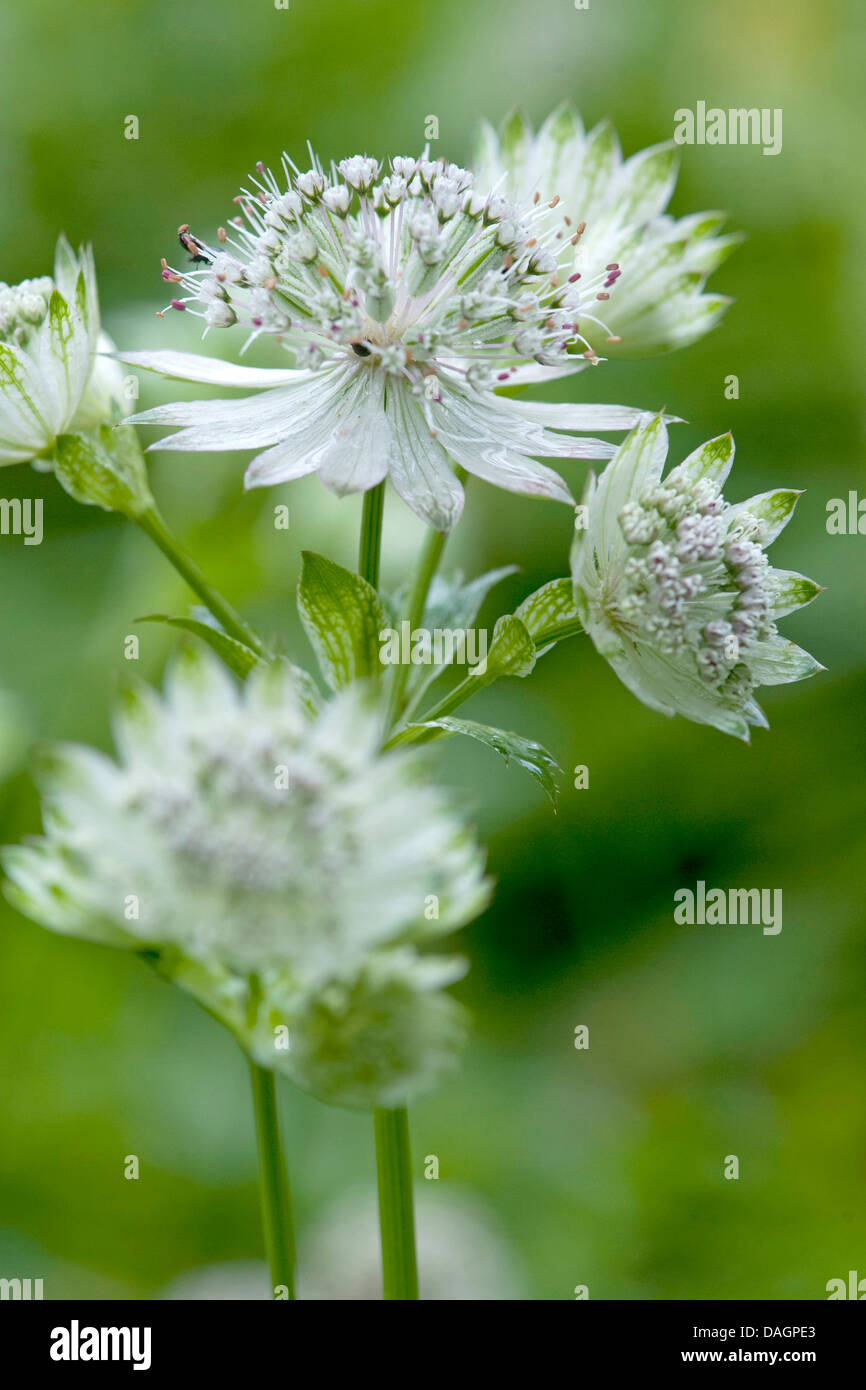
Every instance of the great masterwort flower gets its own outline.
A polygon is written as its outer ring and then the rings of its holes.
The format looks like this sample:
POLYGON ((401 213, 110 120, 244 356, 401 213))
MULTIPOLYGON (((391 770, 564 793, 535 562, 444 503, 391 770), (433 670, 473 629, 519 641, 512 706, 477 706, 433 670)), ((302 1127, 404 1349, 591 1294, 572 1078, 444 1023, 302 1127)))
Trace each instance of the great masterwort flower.
POLYGON ((733 462, 734 444, 730 434, 707 442, 661 479, 668 447, 664 422, 657 418, 632 432, 598 480, 591 478, 578 519, 572 555, 575 600, 587 633, 624 683, 644 704, 669 715, 678 714, 748 740, 750 725, 768 726, 754 695, 755 687, 796 681, 823 669, 814 658, 778 633, 775 620, 812 601, 821 587, 803 575, 771 567, 764 552, 788 521, 800 494, 794 490, 776 489, 731 506, 720 493, 733 462))
POLYGON ((283 1071, 324 1098, 342 1103, 396 1104, 435 1077, 462 1040, 462 1011, 440 988, 463 973, 462 961, 419 952, 442 934, 472 919, 488 899, 480 852, 437 791, 419 776, 418 754, 380 754, 381 721, 370 695, 355 685, 320 708, 307 680, 288 666, 263 667, 252 673, 242 692, 214 658, 187 654, 170 670, 164 699, 145 686, 127 694, 115 723, 120 762, 78 745, 50 749, 41 762, 45 837, 5 852, 9 897, 20 910, 48 928, 146 953, 163 973, 188 990, 231 1028, 259 1063, 283 1071))
POLYGON ((0 282, 0 465, 36 460, 39 467, 51 467, 45 459, 59 434, 92 429, 121 415, 122 369, 109 357, 96 355, 113 349, 112 341, 101 330, 94 264, 91 248, 83 247, 76 256, 63 236, 57 246, 54 277, 44 276, 11 286, 0 282))
POLYGON ((574 108, 566 104, 554 111, 536 133, 519 113, 507 119, 498 133, 486 123, 481 127, 475 161, 477 186, 526 203, 535 200, 542 210, 540 224, 553 237, 558 266, 565 276, 582 275, 582 282, 596 283, 608 264, 615 261, 622 274, 605 298, 604 313, 586 316, 581 325, 588 343, 604 356, 653 354, 688 345, 714 326, 731 300, 702 292, 707 277, 741 240, 737 235, 715 236, 726 217, 719 213, 697 213, 677 220, 663 214, 676 183, 675 151, 671 142, 648 148, 624 161, 615 130, 604 121, 587 134, 574 108), (550 219, 550 202, 558 197, 577 228, 575 237, 559 236, 550 219))
POLYGON ((544 372, 557 376, 597 359, 584 334, 584 324, 619 273, 611 263, 589 277, 559 272, 556 238, 577 236, 564 206, 519 206, 497 193, 476 193, 471 172, 437 159, 397 157, 384 166, 368 156, 353 156, 325 171, 317 161, 304 173, 284 156, 285 189, 265 166, 238 200, 241 211, 210 246, 181 227, 180 239, 196 264, 179 272, 164 265, 164 277, 179 287, 172 306, 200 315, 209 329, 244 324, 253 338, 267 333, 292 352, 296 366, 285 371, 234 367, 214 359, 166 351, 123 354, 124 361, 188 380, 271 389, 265 395, 235 401, 164 405, 131 418, 185 427, 158 447, 190 450, 261 449, 246 471, 247 487, 275 484, 317 471, 323 483, 339 495, 373 488, 387 476, 408 505, 432 526, 448 531, 460 516, 464 495, 454 465, 508 490, 570 502, 570 492, 560 476, 534 458, 610 458, 614 447, 595 438, 572 437, 567 431, 629 429, 642 412, 615 406, 535 404, 503 398, 495 392, 544 372))

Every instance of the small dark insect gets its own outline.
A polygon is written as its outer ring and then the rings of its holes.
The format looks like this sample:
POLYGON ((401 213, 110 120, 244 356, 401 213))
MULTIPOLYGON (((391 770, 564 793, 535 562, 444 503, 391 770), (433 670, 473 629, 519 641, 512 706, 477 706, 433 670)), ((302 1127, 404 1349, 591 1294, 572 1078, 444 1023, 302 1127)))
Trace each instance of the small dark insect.
POLYGON ((189 224, 182 224, 178 229, 178 239, 180 243, 189 254, 192 263, 207 263, 210 259, 206 252, 205 245, 189 232, 189 224))
POLYGON ((356 355, 362 358, 370 357, 371 353, 371 350, 364 342, 358 341, 351 342, 352 349, 356 355))

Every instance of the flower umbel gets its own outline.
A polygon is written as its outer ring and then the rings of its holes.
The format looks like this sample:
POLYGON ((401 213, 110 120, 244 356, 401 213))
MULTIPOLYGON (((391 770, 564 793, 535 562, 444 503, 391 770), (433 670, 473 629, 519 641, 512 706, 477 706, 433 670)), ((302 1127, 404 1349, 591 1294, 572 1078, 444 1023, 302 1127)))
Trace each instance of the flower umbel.
POLYGON ((114 348, 109 338, 101 333, 93 254, 88 246, 75 253, 62 236, 57 245, 54 277, 43 276, 11 286, 0 282, 0 465, 34 460, 51 450, 59 434, 91 429, 120 416, 122 373, 117 363, 96 353, 114 348))
POLYGON ((124 353, 125 361, 184 379, 270 389, 266 395, 239 401, 171 404, 131 417, 137 422, 180 424, 184 428, 158 446, 174 449, 262 448, 246 470, 247 487, 275 484, 317 471, 323 483, 339 495, 373 488, 387 476, 408 505, 432 526, 447 532, 460 516, 464 495, 454 465, 508 490, 570 502, 570 491, 559 475, 534 458, 610 458, 614 446, 564 431, 629 429, 643 413, 616 406, 540 405, 498 397, 495 390, 543 375, 570 373, 597 357, 583 332, 620 272, 612 263, 590 276, 560 272, 557 239, 577 235, 558 199, 519 206, 494 192, 476 193, 472 172, 438 159, 397 157, 384 164, 360 154, 325 169, 317 162, 304 173, 284 156, 284 187, 264 165, 238 200, 241 211, 210 246, 181 227, 181 242, 196 264, 179 271, 164 265, 164 278, 178 287, 172 306, 201 316, 207 329, 243 324, 253 338, 267 334, 292 352, 296 367, 285 371, 234 367, 217 360, 172 352, 124 353))
MULTIPOLYGON (((544 210, 557 195, 577 226, 578 237, 554 236, 557 261, 562 273, 593 284, 611 261, 623 272, 613 288, 605 285, 603 313, 584 319, 584 334, 590 346, 607 356, 651 354, 685 346, 714 327, 731 300, 703 292, 705 281, 739 243, 739 235, 715 236, 725 219, 723 213, 698 213, 676 220, 663 213, 676 183, 675 149, 671 143, 651 147, 623 161, 615 130, 605 121, 586 133, 578 115, 567 103, 554 111, 537 132, 516 112, 496 131, 486 123, 481 127, 475 164, 478 186, 523 201, 537 200, 544 210)), ((548 214, 542 214, 541 226, 549 231, 548 214)))
POLYGON ((462 960, 418 953, 420 947, 476 916, 488 899, 481 854, 441 797, 419 774, 417 755, 380 754, 381 720, 370 693, 355 685, 317 710, 308 679, 285 664, 256 668, 241 691, 215 659, 186 653, 171 669, 164 699, 145 687, 128 695, 115 720, 120 763, 75 745, 52 750, 42 762, 45 838, 5 852, 9 897, 23 912, 51 929, 147 953, 162 973, 190 991, 231 1028, 260 1064, 285 1071, 301 1084, 336 1103, 402 1104, 407 1094, 433 1080, 463 1038, 462 1011, 440 989, 464 972, 462 960))
POLYGON ((790 518, 800 493, 782 488, 731 506, 720 492, 733 462, 734 444, 730 434, 707 442, 661 479, 668 446, 663 420, 657 419, 632 431, 598 481, 591 479, 584 501, 589 525, 576 531, 572 554, 575 601, 589 636, 623 681, 644 704, 669 715, 678 714, 748 740, 750 725, 768 726, 754 695, 755 687, 795 681, 823 669, 814 658, 778 633, 775 620, 813 600, 821 586, 800 574, 771 567, 764 552, 790 518))

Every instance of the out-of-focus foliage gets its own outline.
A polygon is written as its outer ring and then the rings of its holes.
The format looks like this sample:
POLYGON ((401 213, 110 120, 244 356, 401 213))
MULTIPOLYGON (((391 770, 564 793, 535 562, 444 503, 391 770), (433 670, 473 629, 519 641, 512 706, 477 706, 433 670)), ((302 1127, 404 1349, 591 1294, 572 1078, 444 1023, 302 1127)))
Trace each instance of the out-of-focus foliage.
MULTIPOLYGON (((766 694, 771 727, 748 746, 640 707, 583 638, 546 655, 529 681, 503 684, 465 712, 542 740, 566 767, 589 766, 589 789, 565 791, 555 817, 540 789, 478 745, 443 748, 442 777, 474 790, 499 887, 494 907, 464 938, 474 966, 460 992, 477 1017, 462 1073, 414 1111, 414 1156, 439 1155, 440 1187, 474 1188, 499 1216, 532 1297, 567 1298, 583 1283, 594 1298, 823 1298, 826 1281, 862 1263, 866 1232, 863 1202, 864 924, 864 537, 827 535, 825 503, 863 486, 865 210, 859 186, 863 25, 843 0, 730 0, 724 5, 609 0, 578 11, 567 1, 292 0, 287 10, 226 0, 14 1, 0 10, 4 79, 0 96, 0 278, 10 282, 49 269, 57 232, 94 241, 107 326, 123 347, 196 347, 195 325, 179 316, 160 318, 159 256, 176 257, 179 222, 210 232, 231 214, 231 196, 256 160, 303 155, 308 136, 322 154, 415 152, 430 114, 440 121, 434 153, 468 159, 473 121, 520 103, 536 121, 567 95, 591 122, 611 114, 628 153, 671 134, 674 109, 696 104, 784 109, 784 150, 770 159, 756 147, 686 147, 673 212, 724 206, 749 239, 712 282, 738 300, 711 338, 672 358, 604 365, 554 393, 670 409, 692 423, 676 426, 677 455, 732 427, 739 452, 728 490, 732 500, 784 484, 808 489, 773 559, 829 586, 816 604, 786 621, 786 632, 830 668, 826 676, 766 694), (784 928, 675 926, 672 893, 700 878, 713 886, 782 888, 784 928), (739 1156, 740 1180, 723 1179, 725 1156, 739 1156), (573 1047, 577 1025, 590 1027, 589 1051, 573 1047), (123 138, 127 116, 139 117, 139 140, 123 138), (724 398, 729 375, 739 377, 739 400, 724 398)), ((148 1297, 188 1268, 260 1255, 245 1065, 228 1035, 134 960, 42 931, 0 907, 0 1274, 44 1277, 46 1296, 148 1297), (123 1179, 128 1154, 140 1157, 140 1180, 123 1179)), ((18 466, 0 473, 2 495, 45 498, 45 541, 37 548, 0 535, 0 773, 0 839, 13 842, 39 825, 22 755, 31 736, 107 742, 109 690, 123 669, 126 634, 140 634, 139 673, 155 679, 177 633, 133 620, 146 612, 182 612, 190 597, 145 540, 118 518, 76 505, 46 476, 18 466)), ((156 455, 151 478, 162 508, 220 587, 264 630, 310 661, 292 603, 302 546, 354 564, 360 504, 329 497, 315 480, 243 496, 238 458, 156 455), (291 530, 274 529, 275 504, 291 506, 291 530)), ((568 510, 476 488, 448 558, 472 574, 519 559, 524 572, 505 581, 483 611, 491 618, 567 567, 568 510)), ((285 1087, 280 1094, 302 1227, 372 1169, 372 1143, 365 1118, 326 1109, 285 1087)), ((388 505, 384 580, 397 587, 420 531, 400 504, 388 505)), ((177 386, 141 380, 142 405, 178 396, 177 386)), ((585 464, 565 464, 578 492, 585 464)))

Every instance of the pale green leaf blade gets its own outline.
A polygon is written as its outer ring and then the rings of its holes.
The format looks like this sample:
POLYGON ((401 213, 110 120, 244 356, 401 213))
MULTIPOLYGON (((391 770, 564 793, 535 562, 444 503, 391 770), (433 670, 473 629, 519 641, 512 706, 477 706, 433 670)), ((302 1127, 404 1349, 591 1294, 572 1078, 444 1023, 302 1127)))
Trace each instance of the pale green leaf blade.
POLYGON ((549 582, 527 597, 516 609, 514 616, 523 622, 535 643, 539 654, 553 643, 583 631, 583 625, 574 601, 573 581, 569 578, 561 578, 549 582))
POLYGON ((555 806, 559 792, 559 777, 561 769, 547 749, 539 743, 512 732, 503 730, 474 721, 449 717, 444 717, 437 720, 426 722, 420 727, 429 728, 439 728, 449 734, 460 734, 474 739, 497 752, 507 763, 512 759, 527 771, 540 785, 555 806))
POLYGON ((297 595, 298 607, 303 625, 319 662, 324 677, 332 689, 339 689, 357 679, 380 676, 382 669, 380 658, 380 634, 388 625, 385 608, 377 592, 366 580, 314 552, 305 551, 297 595))
POLYGON ((151 614, 138 618, 137 622, 158 622, 190 632, 203 640, 237 676, 243 680, 258 663, 260 659, 252 649, 226 634, 220 629, 207 623, 192 618, 176 617, 160 614, 151 614))
POLYGON ((523 678, 529 675, 534 667, 537 653, 534 640, 524 622, 514 615, 507 615, 499 619, 494 629, 493 638, 486 660, 486 671, 489 676, 515 676, 523 678))

